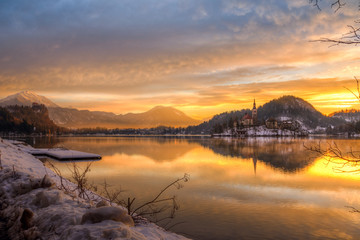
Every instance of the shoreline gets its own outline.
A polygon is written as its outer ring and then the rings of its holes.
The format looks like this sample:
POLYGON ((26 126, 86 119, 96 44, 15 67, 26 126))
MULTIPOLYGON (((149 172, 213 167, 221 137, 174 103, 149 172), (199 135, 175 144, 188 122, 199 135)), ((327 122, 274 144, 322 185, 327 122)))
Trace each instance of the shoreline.
MULTIPOLYGON (((39 237, 43 239, 103 239, 126 238, 137 240, 152 239, 186 240, 188 238, 165 230, 153 223, 148 222, 134 223, 123 207, 113 204, 97 205, 106 198, 87 190, 87 194, 91 194, 92 200, 86 200, 74 192, 66 192, 60 188, 60 177, 44 165, 41 161, 25 151, 31 147, 17 141, 0 139, 1 160, 0 181, 1 185, 0 190, 0 217, 6 220, 7 233, 10 239, 35 239, 39 237), (99 220, 95 220, 91 217, 95 213, 103 217, 99 220)), ((68 180, 63 179, 63 184, 73 187, 76 186, 68 180)))
POLYGON ((257 135, 241 136, 236 136, 232 134, 208 134, 200 135, 202 134, 194 135, 173 135, 169 134, 159 135, 137 135, 105 134, 81 134, 71 135, 67 134, 61 135, 0 135, 0 138, 5 139, 13 140, 13 139, 21 141, 22 138, 38 138, 53 137, 57 138, 86 137, 110 137, 119 138, 123 137, 128 138, 185 138, 183 139, 190 138, 232 138, 237 139, 235 138, 241 139, 262 137, 275 138, 289 137, 304 138, 330 138, 328 139, 335 138, 344 138, 353 139, 360 138, 360 134, 354 134, 350 135, 346 134, 331 134, 331 135, 323 133, 310 133, 306 136, 300 135, 273 135, 275 134, 269 135, 257 135))

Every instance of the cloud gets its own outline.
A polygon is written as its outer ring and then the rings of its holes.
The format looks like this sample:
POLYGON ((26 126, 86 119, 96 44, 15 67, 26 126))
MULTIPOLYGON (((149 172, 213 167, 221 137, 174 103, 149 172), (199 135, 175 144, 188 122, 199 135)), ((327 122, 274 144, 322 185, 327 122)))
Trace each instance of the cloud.
MULTIPOLYGON (((208 113, 212 103, 215 111, 229 109, 252 95, 262 94, 264 99, 291 92, 305 96, 311 92, 319 92, 316 83, 307 83, 315 89, 299 85, 297 79, 314 79, 346 79, 351 78, 357 70, 359 50, 345 47, 330 48, 325 44, 313 43, 309 40, 344 32, 347 24, 351 24, 358 12, 353 8, 346 8, 336 15, 329 7, 320 12, 303 1, 230 0, 226 1, 185 0, 147 1, 107 1, 89 0, 70 1, 64 0, 53 2, 41 0, 32 3, 22 0, 6 0, 0 2, 0 56, 0 95, 4 96, 22 90, 32 90, 46 94, 59 96, 63 93, 72 93, 75 97, 67 97, 66 103, 72 100, 72 105, 84 108, 112 109, 116 112, 129 110, 130 106, 120 108, 118 102, 133 101, 134 112, 154 104, 166 104, 178 106, 187 110, 198 107, 208 113), (88 106, 76 99, 76 94, 119 96, 108 100, 93 102, 88 106), (240 102, 234 96, 243 96, 240 102)), ((331 86, 326 86, 326 91, 332 91, 331 86)))

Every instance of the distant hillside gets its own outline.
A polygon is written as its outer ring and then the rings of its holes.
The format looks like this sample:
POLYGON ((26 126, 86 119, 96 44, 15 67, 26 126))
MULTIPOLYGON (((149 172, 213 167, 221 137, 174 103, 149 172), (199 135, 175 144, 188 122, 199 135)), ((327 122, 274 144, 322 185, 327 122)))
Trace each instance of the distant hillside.
POLYGON ((118 115, 106 112, 71 109, 67 108, 49 108, 50 117, 54 120, 54 122, 60 126, 72 127, 73 128, 96 127, 119 128, 145 128, 161 126, 161 125, 165 126, 182 127, 199 123, 199 121, 189 117, 182 112, 174 108, 170 107, 157 106, 146 112, 142 113, 130 113, 123 115, 118 115))
POLYGON ((251 114, 251 110, 249 109, 244 109, 242 110, 229 112, 225 112, 220 114, 215 115, 214 117, 209 120, 202 123, 196 126, 190 126, 186 128, 186 132, 192 134, 211 134, 215 127, 215 126, 225 124, 230 124, 236 120, 240 120, 246 113, 251 114))
POLYGON ((191 125, 195 125, 200 123, 200 121, 191 118, 182 112, 176 109, 171 107, 157 106, 146 112, 142 113, 130 113, 122 115, 118 115, 109 112, 95 111, 81 110, 70 108, 62 108, 48 99, 35 93, 29 91, 26 91, 11 95, 1 100, 0 101, 0 106, 8 106, 12 105, 27 106, 32 106, 33 103, 44 104, 48 109, 50 118, 56 124, 63 127, 78 128, 94 128, 98 127, 111 128, 147 128, 160 126, 185 127, 191 125))
MULTIPOLYGON (((281 120, 290 119, 297 120, 302 123, 303 126, 309 129, 316 129, 317 127, 321 127, 325 128, 329 126, 337 126, 345 123, 345 121, 341 119, 327 117, 315 109, 311 104, 300 98, 292 96, 285 96, 271 101, 258 108, 258 121, 263 124, 265 120, 271 117, 281 120)), ((211 119, 197 126, 193 126, 186 129, 192 133, 201 133, 210 134, 216 127, 221 125, 227 127, 233 124, 234 121, 239 120, 247 113, 251 114, 250 108, 237 111, 227 112, 216 115, 211 119)))
POLYGON ((263 121, 271 117, 278 119, 284 119, 289 118, 297 120, 310 129, 314 129, 317 127, 327 127, 331 125, 336 126, 344 123, 344 121, 340 119, 336 119, 328 117, 324 115, 320 112, 315 109, 311 104, 304 100, 300 98, 292 96, 283 96, 283 97, 273 100, 269 102, 258 108, 258 120, 263 121))
POLYGON ((128 124, 136 123, 137 125, 144 126, 174 126, 178 127, 181 126, 187 126, 193 124, 197 124, 201 122, 191 118, 182 112, 172 107, 157 106, 146 112, 137 114, 129 113, 118 117, 121 117, 121 120, 128 124))
POLYGON ((353 109, 349 110, 344 110, 332 113, 328 116, 330 117, 344 120, 349 123, 352 122, 356 122, 360 121, 360 111, 358 110, 353 109))
POLYGON ((49 117, 47 108, 43 105, 35 105, 31 107, 27 106, 20 106, 16 105, 14 106, 7 106, 6 108, 0 107, 0 132, 15 132, 28 134, 33 133, 44 133, 42 134, 61 132, 65 130, 65 129, 58 127, 49 117))

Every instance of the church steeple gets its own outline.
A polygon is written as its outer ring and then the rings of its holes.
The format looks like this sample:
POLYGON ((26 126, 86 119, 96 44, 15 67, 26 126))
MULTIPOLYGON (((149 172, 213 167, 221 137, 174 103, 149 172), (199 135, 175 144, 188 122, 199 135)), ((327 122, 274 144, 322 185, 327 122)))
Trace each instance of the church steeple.
POLYGON ((255 155, 253 158, 254 175, 256 176, 256 171, 257 163, 257 159, 255 155))
POLYGON ((255 125, 257 124, 257 112, 255 98, 254 99, 254 100, 252 112, 252 120, 253 120, 252 124, 255 125))

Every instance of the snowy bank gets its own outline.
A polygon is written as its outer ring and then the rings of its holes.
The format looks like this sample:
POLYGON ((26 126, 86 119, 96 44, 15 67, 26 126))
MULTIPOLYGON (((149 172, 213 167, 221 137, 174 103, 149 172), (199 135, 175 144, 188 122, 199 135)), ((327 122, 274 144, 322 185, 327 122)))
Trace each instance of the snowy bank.
MULTIPOLYGON (((1 218, 6 220, 7 224, 8 236, 12 239, 74 239, 78 240, 83 239, 129 239, 136 240, 151 239, 155 240, 162 239, 177 240, 188 239, 173 233, 167 232, 163 229, 152 223, 145 222, 135 225, 132 219, 123 208, 116 206, 104 206, 96 208, 97 202, 90 202, 77 197, 75 193, 67 193, 59 189, 60 179, 53 171, 44 166, 42 162, 34 157, 26 151, 30 147, 22 145, 17 142, 1 139, 0 144, 1 157, 0 182, 0 212, 1 218)), ((100 202, 102 198, 94 193, 90 193, 100 202)), ((71 185, 70 181, 66 181, 66 184, 71 185)))
POLYGON ((296 131, 285 129, 270 129, 265 126, 253 126, 255 127, 250 127, 242 129, 239 131, 235 129, 227 129, 222 133, 216 133, 211 136, 215 137, 280 137, 301 136, 308 136, 308 131, 305 129, 303 129, 296 131))

